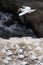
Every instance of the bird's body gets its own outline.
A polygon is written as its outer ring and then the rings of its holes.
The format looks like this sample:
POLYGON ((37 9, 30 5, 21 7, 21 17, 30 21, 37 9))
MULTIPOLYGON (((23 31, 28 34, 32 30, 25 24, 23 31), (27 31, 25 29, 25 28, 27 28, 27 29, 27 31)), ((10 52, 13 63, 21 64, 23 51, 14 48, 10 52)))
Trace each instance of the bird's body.
POLYGON ((20 9, 21 13, 19 13, 19 16, 25 15, 25 14, 34 12, 35 11, 37 10, 35 9, 31 9, 31 7, 27 6, 22 6, 24 7, 20 9))

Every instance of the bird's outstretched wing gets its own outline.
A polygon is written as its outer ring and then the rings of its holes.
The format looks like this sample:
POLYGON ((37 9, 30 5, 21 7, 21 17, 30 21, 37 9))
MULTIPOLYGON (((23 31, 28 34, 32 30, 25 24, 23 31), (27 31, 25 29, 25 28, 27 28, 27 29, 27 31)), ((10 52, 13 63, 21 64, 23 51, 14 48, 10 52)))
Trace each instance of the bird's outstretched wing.
POLYGON ((31 7, 27 6, 21 6, 25 9, 28 8, 30 11, 31 7))
POLYGON ((30 10, 26 13, 31 13, 37 10, 35 9, 31 10, 30 10))

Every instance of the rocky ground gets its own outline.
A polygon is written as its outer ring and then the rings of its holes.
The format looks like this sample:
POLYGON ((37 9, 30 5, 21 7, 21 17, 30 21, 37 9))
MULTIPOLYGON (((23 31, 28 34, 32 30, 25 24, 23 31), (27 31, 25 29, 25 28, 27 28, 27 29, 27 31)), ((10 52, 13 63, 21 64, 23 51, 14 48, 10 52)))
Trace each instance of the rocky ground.
MULTIPOLYGON (((24 37, 24 36, 36 37, 36 35, 34 33, 33 30, 30 27, 27 28, 24 24, 21 23, 21 22, 16 15, 15 16, 13 14, 7 12, 6 13, 2 11, 0 11, 0 37, 1 37, 3 38, 6 39, 6 38, 10 38, 10 37, 24 37)), ((29 26, 29 25, 28 26, 29 26)))
POLYGON ((0 65, 43 65, 43 38, 39 38, 25 37, 20 38, 14 37, 16 38, 4 39, 0 38, 0 65))
POLYGON ((43 1, 41 0, 24 0, 26 1, 22 0, 0 0, 0 65, 43 65, 43 38, 39 38, 42 37, 43 37, 43 1), (36 11, 30 14, 27 14, 21 17, 19 17, 19 13, 18 12, 19 8, 23 7, 21 6, 28 6, 32 8, 32 9, 36 9, 36 11))

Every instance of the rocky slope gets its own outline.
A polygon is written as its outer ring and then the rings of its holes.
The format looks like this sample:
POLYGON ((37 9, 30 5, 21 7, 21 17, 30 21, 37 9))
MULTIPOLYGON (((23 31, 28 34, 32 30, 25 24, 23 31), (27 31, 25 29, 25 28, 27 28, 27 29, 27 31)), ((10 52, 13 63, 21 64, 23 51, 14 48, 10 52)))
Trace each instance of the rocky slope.
POLYGON ((32 28, 37 36, 38 37, 43 37, 43 0, 0 0, 0 8, 5 11, 5 10, 8 11, 15 13, 17 16, 18 9, 22 7, 23 6, 29 6, 33 9, 36 9, 36 12, 34 12, 31 14, 27 14, 23 16, 24 17, 20 19, 22 20, 23 18, 23 22, 26 26, 27 23, 27 27, 31 21, 31 23, 33 25, 29 25, 33 27, 32 28))
POLYGON ((20 38, 14 37, 16 38, 11 38, 8 40, 9 39, 4 39, 0 38, 0 65, 43 65, 43 38, 38 38, 24 37, 20 38))
POLYGON ((23 25, 18 18, 13 15, 14 14, 7 13, 0 11, 0 37, 4 38, 7 39, 5 38, 16 37, 24 37, 25 36, 36 37, 32 29, 30 28, 25 28, 27 27, 23 25))

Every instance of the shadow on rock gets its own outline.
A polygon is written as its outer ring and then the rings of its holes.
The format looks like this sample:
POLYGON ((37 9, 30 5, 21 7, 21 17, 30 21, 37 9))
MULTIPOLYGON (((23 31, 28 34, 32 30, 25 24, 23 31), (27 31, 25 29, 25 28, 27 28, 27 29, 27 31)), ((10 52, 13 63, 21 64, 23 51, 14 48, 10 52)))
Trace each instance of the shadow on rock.
POLYGON ((31 28, 25 28, 27 27, 19 23, 19 19, 18 21, 15 17, 14 18, 12 14, 0 12, 0 37, 4 38, 17 37, 26 37, 24 36, 36 37, 31 28))

